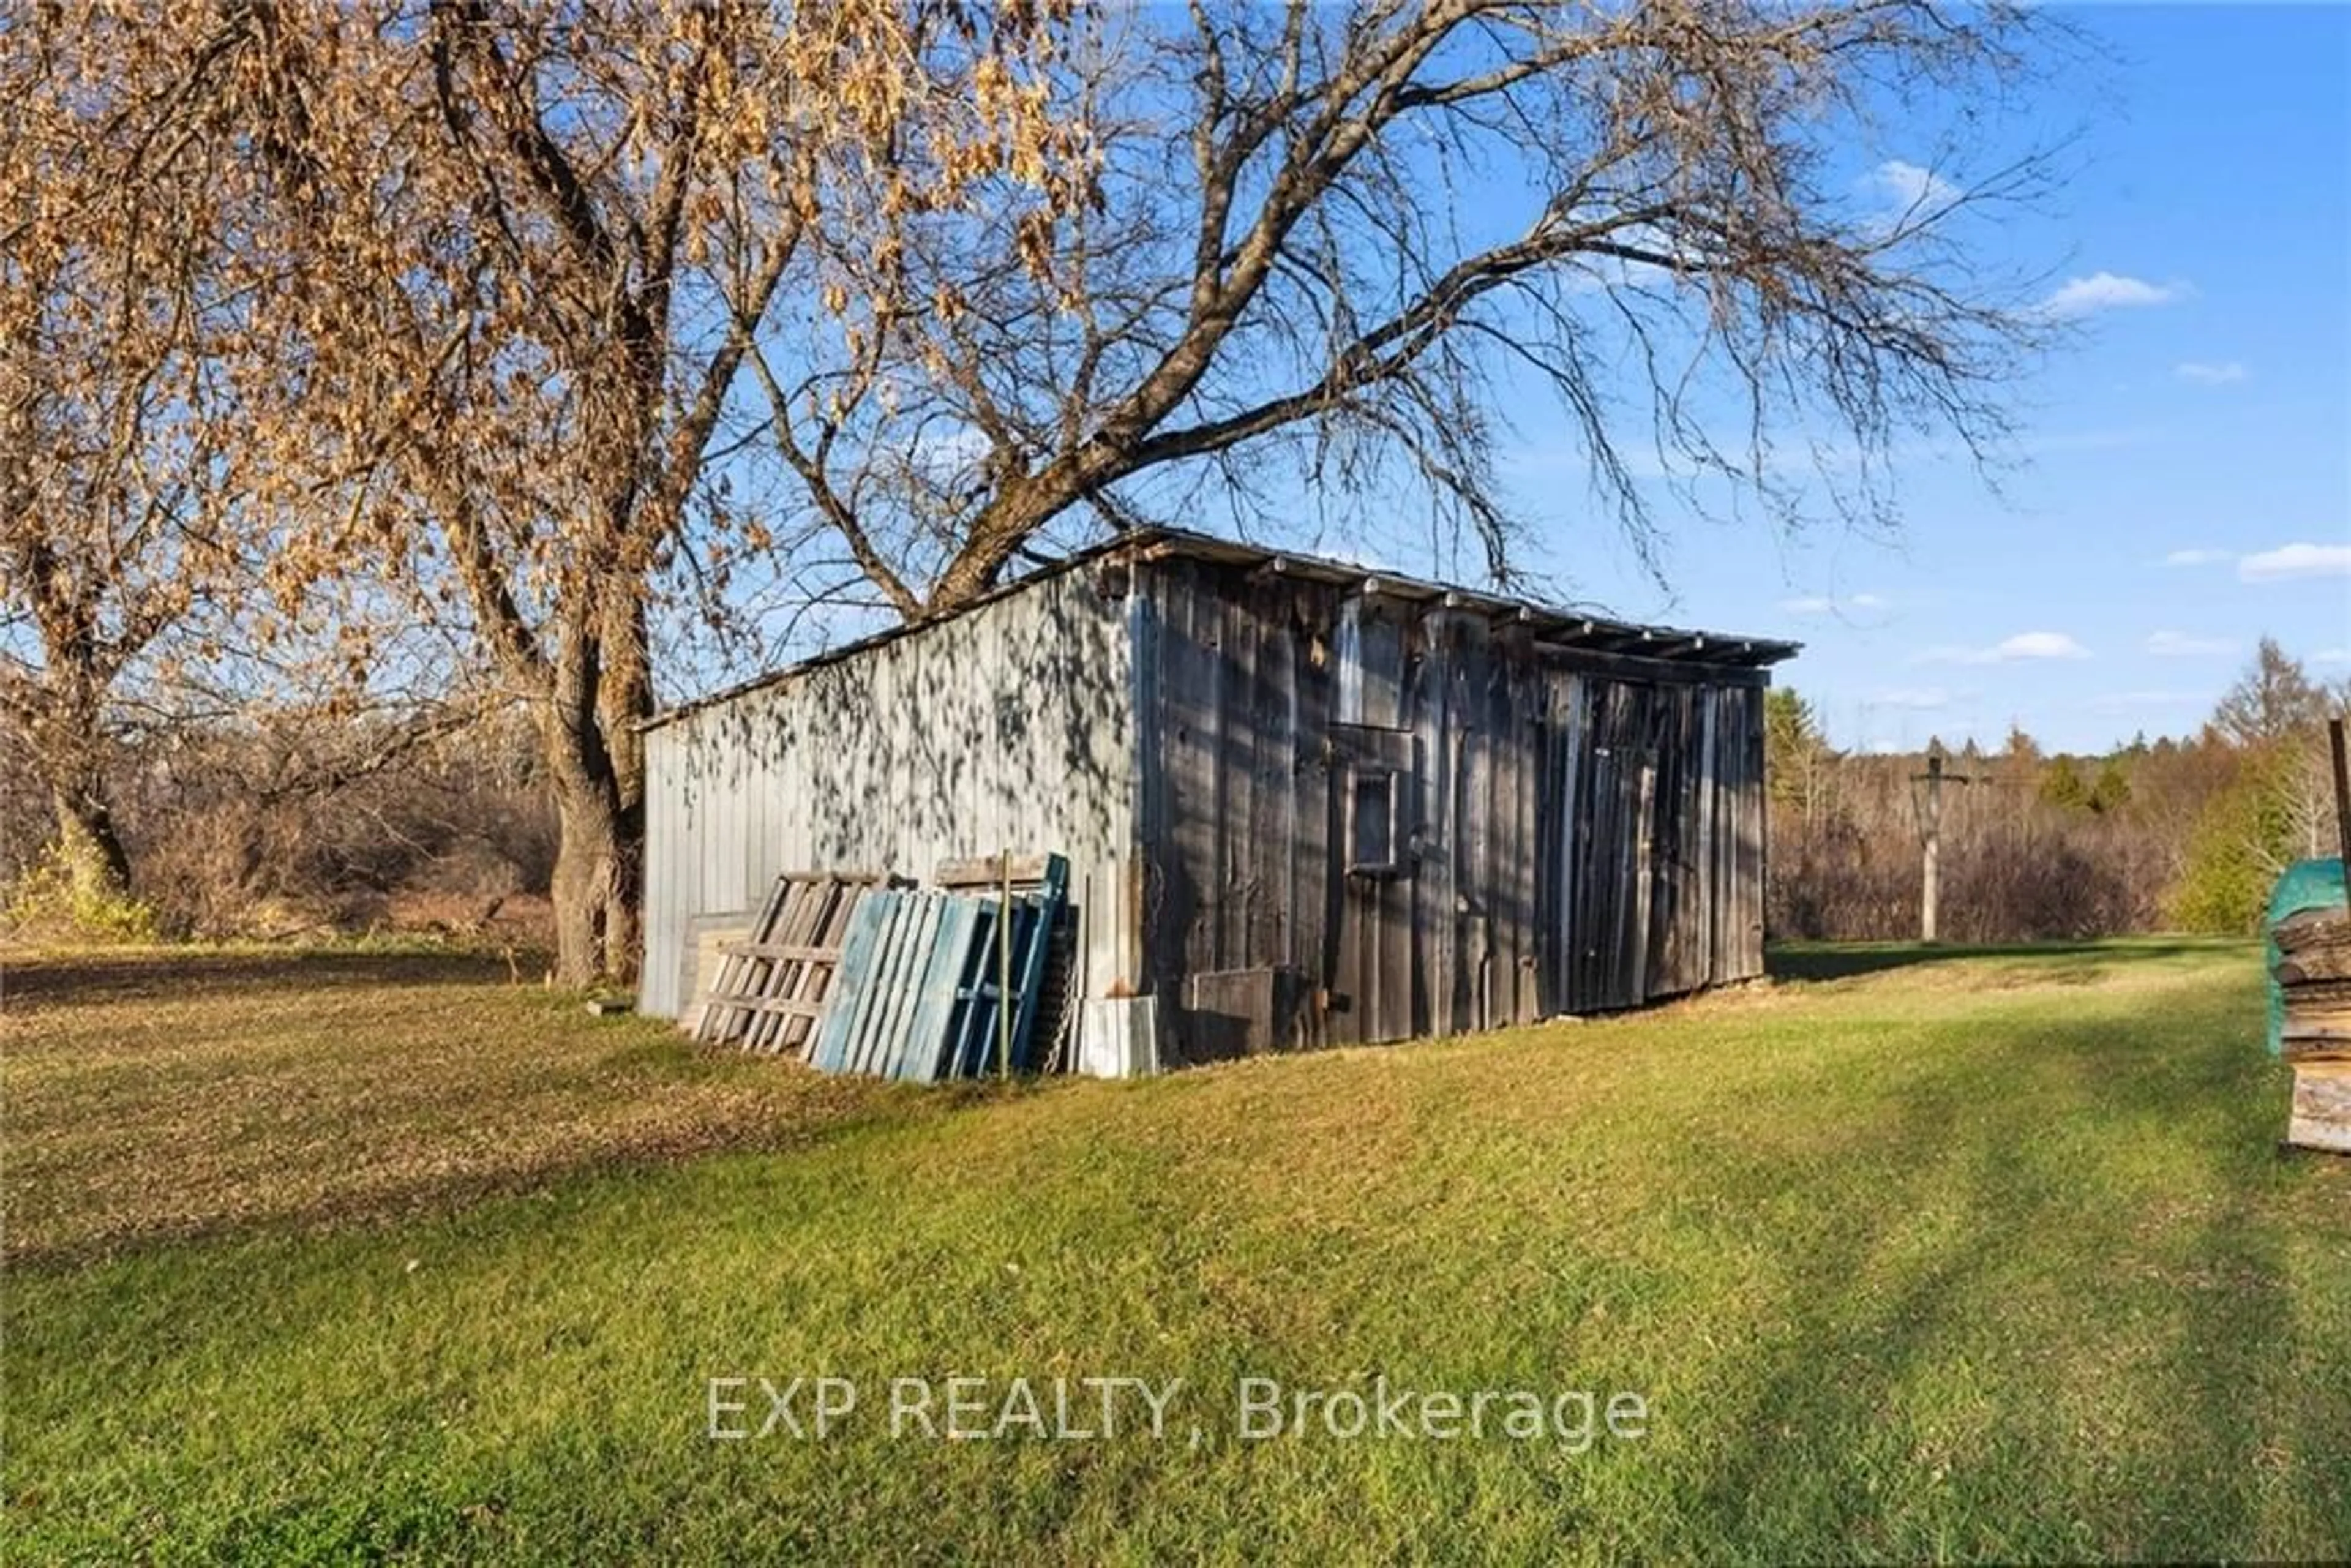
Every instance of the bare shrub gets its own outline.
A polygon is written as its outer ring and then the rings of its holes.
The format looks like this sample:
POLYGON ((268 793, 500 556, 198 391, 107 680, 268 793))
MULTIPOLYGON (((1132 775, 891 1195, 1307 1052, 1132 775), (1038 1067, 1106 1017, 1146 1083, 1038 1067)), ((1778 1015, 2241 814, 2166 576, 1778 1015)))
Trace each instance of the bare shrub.
MULTIPOLYGON (((1942 819, 1938 929, 1944 939, 1974 944, 2084 938, 2162 929, 2173 924, 2169 901, 2184 873, 2192 829, 2208 800, 2235 775, 2235 755, 2226 741, 2210 735, 2196 741, 2127 747, 2105 759, 2044 758, 2022 738, 2005 754, 1952 758, 1942 819)), ((1831 757, 1823 764, 1826 779, 1807 793, 1808 810, 1794 810, 1785 790, 1773 794, 1768 918, 1774 937, 1900 941, 1918 934, 1922 871, 1915 777, 1926 767, 1923 756, 1831 757)))
POLYGON ((474 932, 543 905, 554 856, 556 824, 528 737, 507 718, 484 721, 385 759, 379 747, 365 770, 347 766, 366 729, 327 716, 280 715, 184 735, 141 758, 120 785, 139 893, 174 935, 270 938, 388 928, 474 932))

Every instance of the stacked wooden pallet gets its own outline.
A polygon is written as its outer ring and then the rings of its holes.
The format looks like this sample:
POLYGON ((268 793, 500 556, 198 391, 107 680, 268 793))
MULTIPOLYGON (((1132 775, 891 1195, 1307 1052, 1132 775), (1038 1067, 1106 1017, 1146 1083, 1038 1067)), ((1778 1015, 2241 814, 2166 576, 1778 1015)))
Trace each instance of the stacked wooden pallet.
POLYGON ((2281 956, 2273 970, 2285 999, 2282 1052, 2295 1072, 2295 1084, 2287 1142, 2297 1146, 2351 1153, 2351 917, 2335 911, 2311 910, 2279 922, 2271 934, 2281 956))
POLYGON ((757 1053, 808 1055, 828 1003, 848 932, 861 899, 888 880, 877 873, 795 871, 779 876, 745 940, 720 945, 721 962, 695 1026, 695 1038, 708 1043, 731 1044, 757 1053))
POLYGON ((1042 944, 1043 970, 1034 997, 1019 1001, 1027 1009, 1019 1070, 1050 1073, 1066 1070, 1076 1020, 1071 1002, 1076 964, 1074 912, 1068 902, 1069 868, 1065 857, 1042 853, 1025 855, 1000 854, 942 862, 934 875, 937 886, 964 892, 999 893, 1017 904, 1012 940, 1014 953, 1029 952, 1030 941, 1042 944), (1027 911, 1040 911, 1044 915, 1031 927, 1027 911))
POLYGON ((1019 864, 999 860, 943 866, 938 888, 876 891, 859 904, 840 958, 841 982, 810 1058, 820 1069, 925 1082, 1031 1070, 1050 1044, 1051 967, 1055 936, 1066 904, 1067 862, 1056 854, 1019 864))

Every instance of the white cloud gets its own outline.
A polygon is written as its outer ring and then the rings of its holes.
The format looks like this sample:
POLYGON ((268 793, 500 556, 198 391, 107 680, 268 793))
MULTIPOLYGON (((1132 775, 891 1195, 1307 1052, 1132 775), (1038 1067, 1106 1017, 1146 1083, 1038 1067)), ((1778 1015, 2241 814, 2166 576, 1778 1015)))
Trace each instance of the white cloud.
POLYGON ((2144 648, 2147 653, 2159 656, 2213 656, 2232 654, 2236 650, 2236 643, 2227 639, 2198 637, 2174 631, 2166 630, 2154 632, 2146 639, 2144 648))
MULTIPOLYGON (((1648 287, 1673 287, 1684 275, 1673 267, 1613 256, 1588 256, 1580 257, 1565 286, 1579 293, 1648 287)), ((1607 235, 1613 244, 1683 263, 1693 272, 1703 259, 1695 249, 1679 243, 1671 232, 1650 224, 1630 224, 1607 235)))
POLYGON ((2262 582, 2315 577, 2351 576, 2351 545, 2298 542, 2241 557, 2238 563, 2238 577, 2245 582, 2262 582))
POLYGON ((2111 308, 2163 305, 2185 298, 2189 289, 2183 284, 2155 284, 2135 277, 2101 271, 2088 277, 2070 279, 2042 303, 2044 313, 2058 317, 2074 317, 2111 308))
POLYGON ((1929 649, 1919 656, 1922 661, 1966 664, 1993 664, 2022 661, 2067 660, 2087 659, 2091 653, 2071 635, 2057 632, 2036 631, 2018 633, 1988 647, 1975 648, 1948 645, 1929 649))
POLYGON ((2216 386, 2241 383, 2250 379, 2250 371, 2241 361, 2223 362, 2186 361, 2176 365, 2173 372, 2179 379, 2202 385, 2216 386))
POLYGON ((1852 611, 1870 611, 1886 608, 1887 601, 1882 596, 1873 592, 1860 592, 1843 598, 1828 595, 1803 595, 1782 601, 1779 607, 1787 614, 1802 617, 1813 617, 1838 614, 1852 611))
POLYGON ((2067 633, 2046 632, 2029 632, 2011 636, 1995 646, 1992 652, 1997 659, 2076 659, 2089 657, 2089 651, 2067 633))
POLYGON ((1880 164, 1867 181, 1870 186, 1886 197, 1898 214, 1914 213, 1921 216, 1931 215, 1957 202, 1964 193, 1960 188, 1931 170, 1900 160, 1890 160, 1880 164))
POLYGON ((2164 557, 2161 564, 2173 567, 2190 567, 2222 563, 2235 559, 2233 552, 2222 549, 2196 548, 2173 550, 2164 557))
POLYGON ((2351 664, 2351 647, 2339 647, 2320 650, 2312 656, 2312 663, 2322 664, 2351 664))

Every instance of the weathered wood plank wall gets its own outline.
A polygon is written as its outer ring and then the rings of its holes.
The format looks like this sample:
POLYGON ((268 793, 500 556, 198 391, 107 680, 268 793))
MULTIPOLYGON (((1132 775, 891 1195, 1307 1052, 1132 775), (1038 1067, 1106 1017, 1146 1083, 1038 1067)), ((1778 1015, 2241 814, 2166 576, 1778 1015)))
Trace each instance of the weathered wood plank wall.
POLYGON ((1137 572, 1135 629, 1144 979, 1161 998, 1166 1059, 1438 1034, 1621 1007, 1761 973, 1761 672, 1697 664, 1674 666, 1541 643, 1523 625, 1407 597, 1359 596, 1323 580, 1179 557, 1152 561, 1137 572), (1382 839, 1374 815, 1384 788, 1395 789, 1393 870, 1359 867, 1382 839), (1395 649, 1394 669, 1376 667, 1382 646, 1395 649))

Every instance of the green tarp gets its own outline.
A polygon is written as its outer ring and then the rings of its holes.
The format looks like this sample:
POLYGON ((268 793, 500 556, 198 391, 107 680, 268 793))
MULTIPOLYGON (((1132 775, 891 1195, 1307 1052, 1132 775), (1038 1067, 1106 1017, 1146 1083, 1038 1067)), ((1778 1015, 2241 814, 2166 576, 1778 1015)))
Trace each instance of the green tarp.
POLYGON ((2343 862, 2334 857, 2304 860, 2287 867, 2275 885, 2267 908, 2264 925, 2268 1008, 2267 1050, 2273 1056, 2281 1055, 2285 998, 2273 972, 2281 956, 2273 934, 2278 923, 2300 912, 2314 909, 2344 909, 2347 903, 2343 862))

